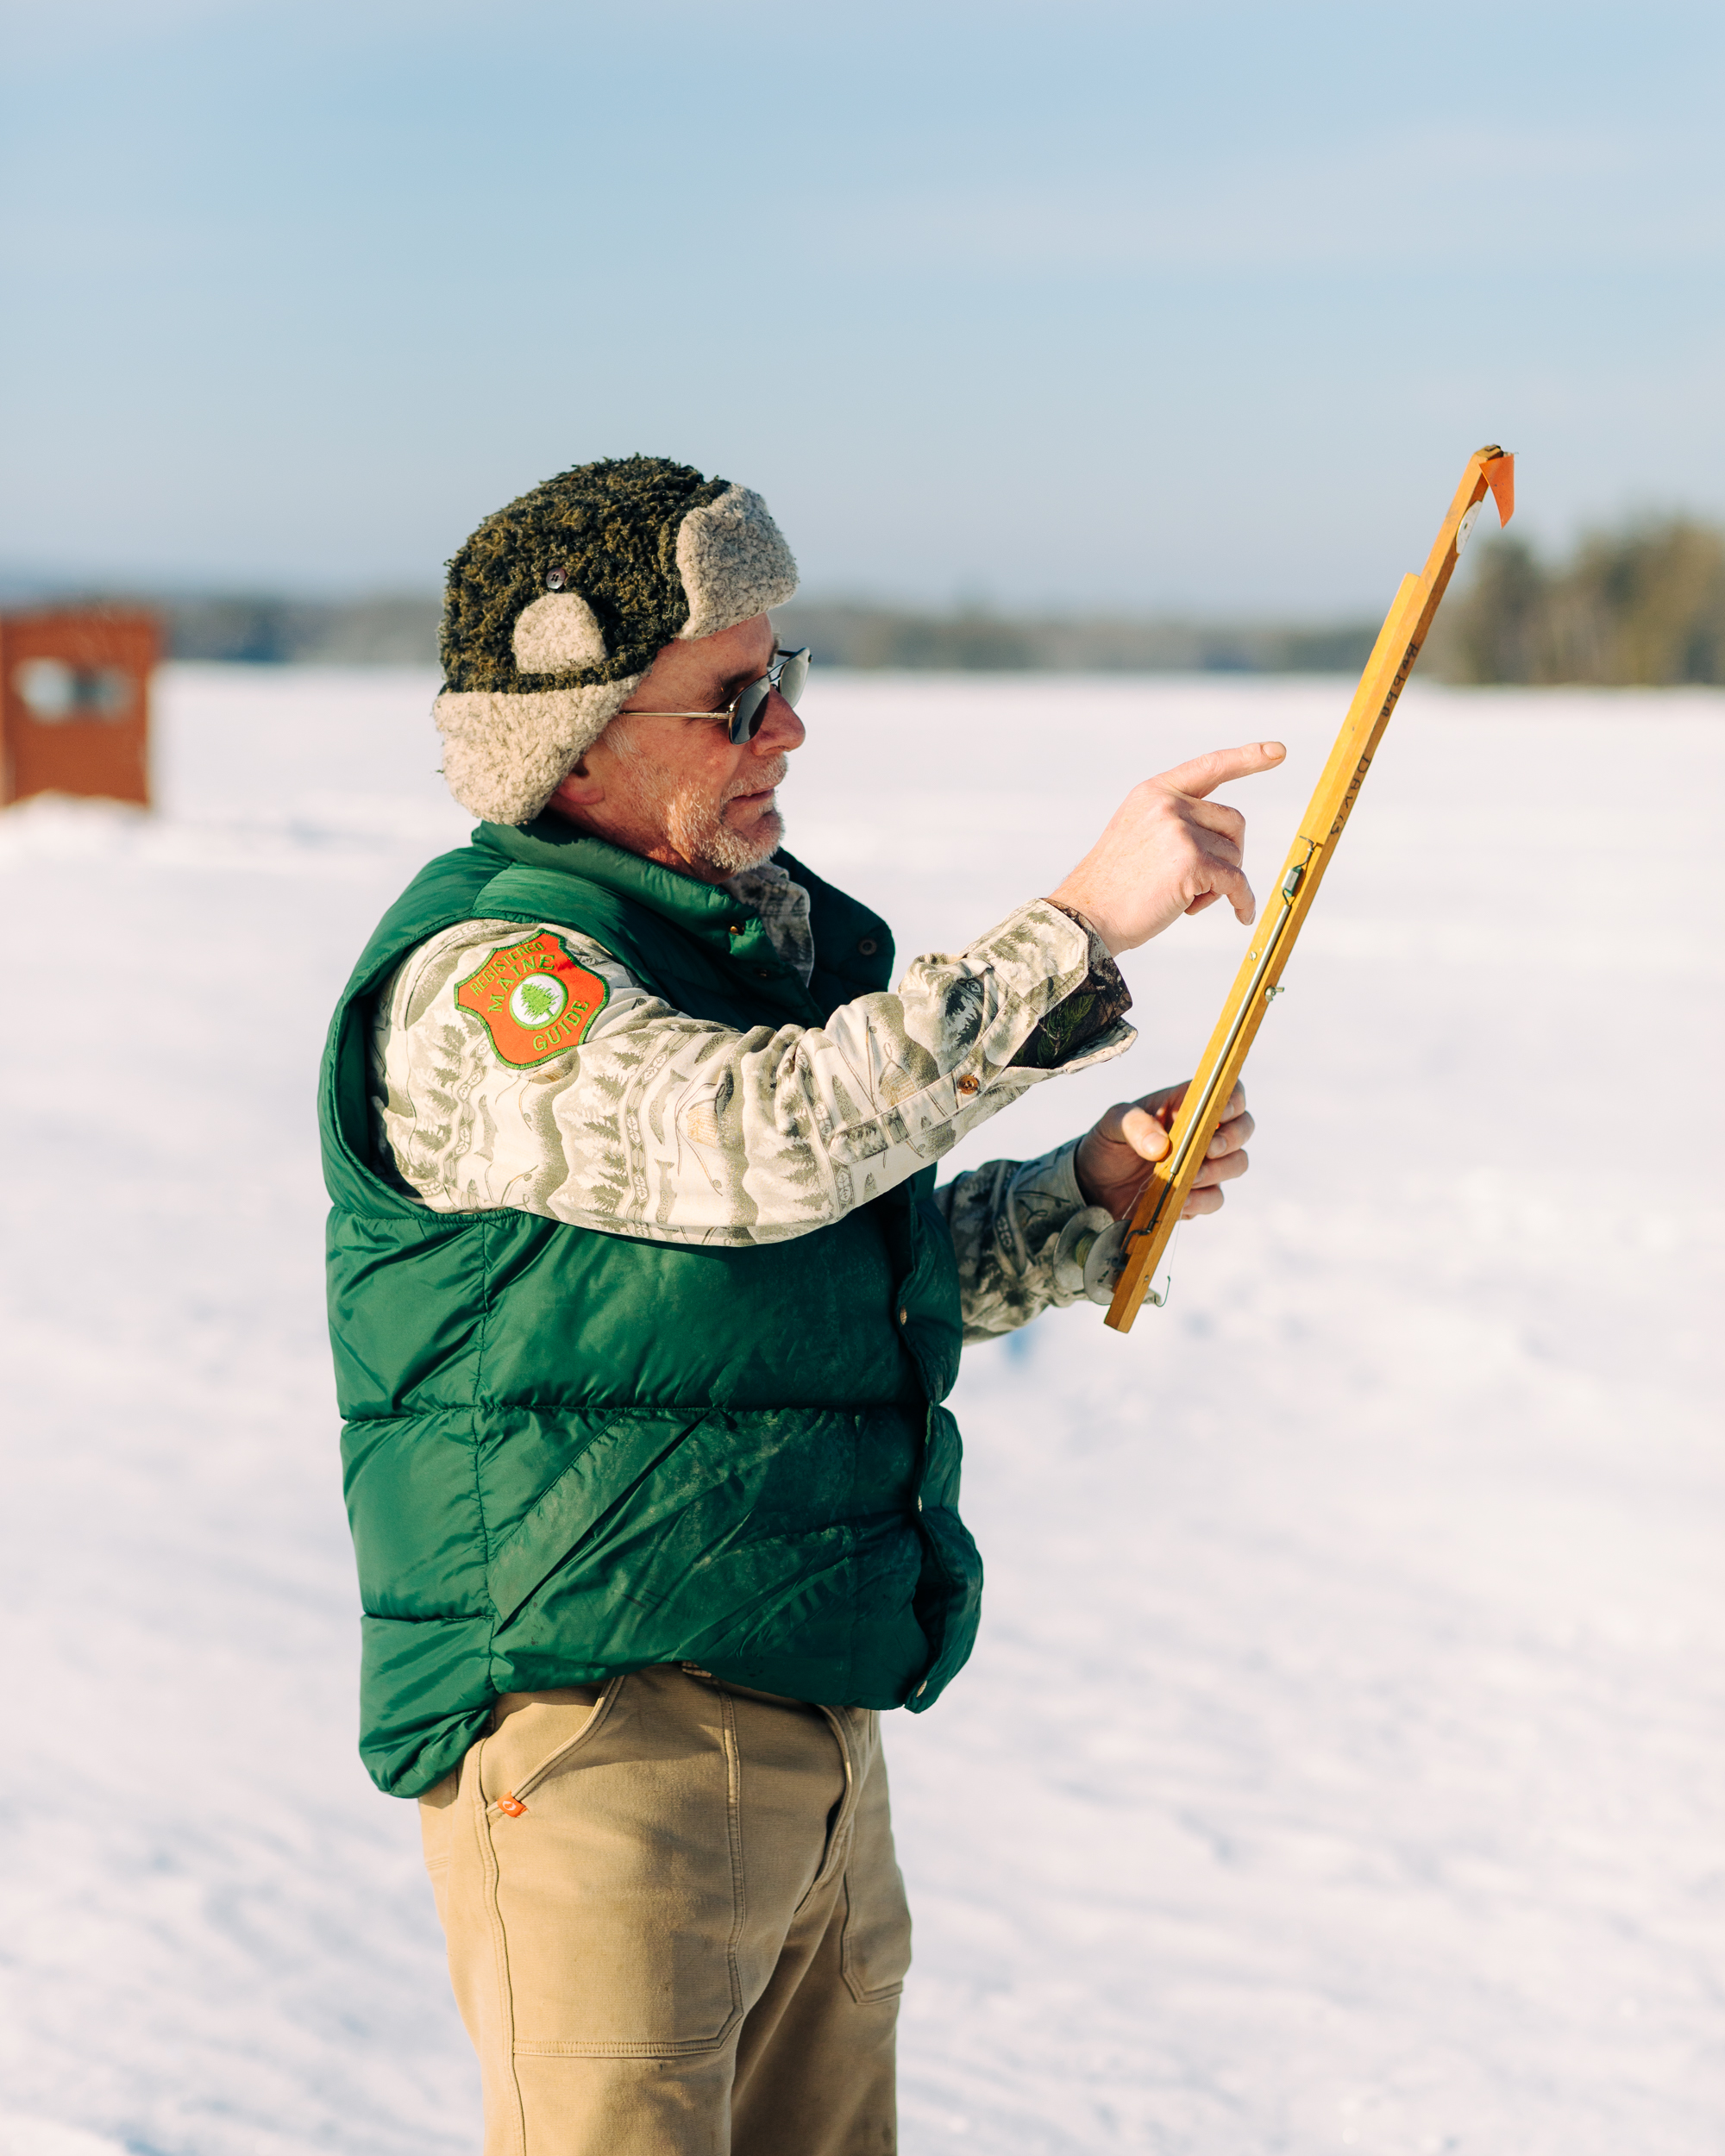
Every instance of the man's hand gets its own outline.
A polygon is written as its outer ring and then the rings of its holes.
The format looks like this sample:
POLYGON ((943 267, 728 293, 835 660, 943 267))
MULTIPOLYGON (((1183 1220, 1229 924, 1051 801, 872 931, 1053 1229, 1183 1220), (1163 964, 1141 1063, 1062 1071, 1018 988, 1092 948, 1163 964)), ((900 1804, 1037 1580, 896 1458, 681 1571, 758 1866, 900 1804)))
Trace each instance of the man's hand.
POLYGON ((1208 753, 1134 787, 1086 857, 1050 896, 1053 901, 1085 915, 1114 956, 1147 942, 1183 914, 1198 912, 1222 896, 1229 899, 1242 924, 1251 921, 1256 901, 1240 868, 1245 819, 1238 811, 1205 798, 1220 785, 1273 768, 1286 757, 1283 745, 1270 741, 1208 753))
MULTIPOLYGON (((1163 1158, 1170 1150, 1169 1131, 1188 1087, 1184 1083, 1149 1094, 1136 1104, 1119 1103, 1106 1112, 1079 1144, 1075 1161, 1076 1177, 1088 1203, 1107 1208, 1117 1220, 1131 1212, 1149 1176, 1146 1163, 1163 1158)), ((1182 1213, 1182 1219, 1218 1211, 1225 1201, 1220 1185, 1245 1174, 1250 1163, 1245 1147, 1256 1125, 1246 1110, 1244 1088, 1237 1084, 1182 1213)))

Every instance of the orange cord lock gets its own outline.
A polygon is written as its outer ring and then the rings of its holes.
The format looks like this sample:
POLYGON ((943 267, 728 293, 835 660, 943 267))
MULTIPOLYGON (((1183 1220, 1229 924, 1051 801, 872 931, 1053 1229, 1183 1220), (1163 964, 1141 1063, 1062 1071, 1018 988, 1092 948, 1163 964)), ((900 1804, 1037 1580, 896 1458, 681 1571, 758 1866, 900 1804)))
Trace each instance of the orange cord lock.
POLYGON ((517 1817, 524 1814, 528 1808, 511 1793, 506 1794, 499 1800, 499 1808, 509 1816, 517 1817))

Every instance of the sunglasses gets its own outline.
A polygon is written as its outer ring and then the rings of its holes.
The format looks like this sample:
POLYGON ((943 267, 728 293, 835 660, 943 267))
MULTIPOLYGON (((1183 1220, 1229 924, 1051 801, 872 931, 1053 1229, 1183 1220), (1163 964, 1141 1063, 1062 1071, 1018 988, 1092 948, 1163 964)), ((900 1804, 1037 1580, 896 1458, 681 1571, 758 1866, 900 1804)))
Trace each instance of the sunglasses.
POLYGON ((687 718, 727 718, 730 742, 739 745, 753 740, 763 720, 768 699, 775 690, 794 708, 806 682, 810 664, 810 649, 806 647, 779 653, 765 674, 744 686, 729 705, 703 711, 631 712, 626 716, 679 717, 687 718))

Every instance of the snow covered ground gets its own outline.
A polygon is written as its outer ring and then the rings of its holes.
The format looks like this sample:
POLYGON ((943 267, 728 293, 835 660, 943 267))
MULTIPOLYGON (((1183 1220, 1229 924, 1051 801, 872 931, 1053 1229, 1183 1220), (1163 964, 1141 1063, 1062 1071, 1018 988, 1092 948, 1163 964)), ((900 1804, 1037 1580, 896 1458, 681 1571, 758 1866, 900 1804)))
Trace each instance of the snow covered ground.
MULTIPOLYGON (((962 1388, 969 1513, 991 1570, 975 1664, 933 1714, 890 1724, 900 1845, 919 1925, 904 2040, 905 2145, 913 2156, 1379 2151, 1385 2156, 1716 2156, 1724 2140, 1725 1470, 1720 1441, 1719 838, 1725 697, 1454 694, 1415 686, 1397 720, 1253 1057, 1254 1169, 1220 1217, 1183 1232, 1172 1305, 1120 1340, 1085 1307, 972 1357, 962 1388)), ((448 1995, 411 1809, 375 1796, 352 1756, 356 1629, 323 1332, 312 1079, 326 1012, 371 923, 420 861, 466 829, 440 789, 424 677, 181 669, 162 685, 157 816, 40 803, 1 818, 6 1482, 0 1532, 9 1731, 0 1774, 0 2156, 448 2156, 476 2147, 476 2075, 448 1995)), ((1285 773, 1239 787, 1260 890, 1283 851, 1346 695, 1332 682, 817 678, 787 799, 793 848, 894 918, 904 951, 964 941, 1068 867, 1131 780, 1204 747, 1274 734, 1293 750, 1285 773)), ((1239 956, 1243 931, 1214 910, 1129 960, 1143 1041, 1124 1073, 1144 1087, 1188 1070, 1239 956)), ((1120 1067, 1036 1093, 969 1155, 1040 1150, 1124 1089, 1120 1067)))

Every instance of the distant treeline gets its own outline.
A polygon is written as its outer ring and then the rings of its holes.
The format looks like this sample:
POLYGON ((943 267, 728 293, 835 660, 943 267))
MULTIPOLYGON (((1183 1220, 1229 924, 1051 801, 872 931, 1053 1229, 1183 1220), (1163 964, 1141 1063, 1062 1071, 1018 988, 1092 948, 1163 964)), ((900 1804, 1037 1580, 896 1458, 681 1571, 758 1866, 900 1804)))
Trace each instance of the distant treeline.
POLYGON ((1640 685, 1725 684, 1725 530, 1687 519, 1677 518, 1584 536, 1569 560, 1547 567, 1529 545, 1511 535, 1479 541, 1470 578, 1440 614, 1428 651, 1433 672, 1461 683, 1640 685))
POLYGON ((154 603, 166 626, 168 650, 176 658, 260 664, 394 665, 436 666, 440 601, 421 596, 381 597, 348 601, 295 600, 267 596, 214 596, 173 598, 154 603))
POLYGON ((172 658, 254 664, 402 665, 436 667, 441 602, 421 594, 323 601, 292 599, 266 593, 166 593, 113 586, 95 588, 0 571, 0 610, 22 611, 71 606, 142 608, 154 614, 162 624, 166 653, 172 658))
POLYGON ((1233 624, 1106 616, 1011 616, 975 607, 940 613, 851 603, 797 600, 776 611, 775 619, 782 642, 809 645, 816 662, 863 668, 985 671, 1325 673, 1358 671, 1371 651, 1377 624, 1351 623, 1336 625, 1233 624))
MULTIPOLYGON (((1440 615, 1421 671, 1456 683, 1725 684, 1725 530, 1678 517, 1584 537, 1568 560, 1549 566, 1515 536, 1477 539, 1462 578, 1440 615)), ((809 644, 819 663, 867 669, 1137 673, 1356 674, 1370 653, 1377 624, 1207 623, 1185 618, 1000 613, 977 605, 940 611, 812 599, 791 602, 775 615, 782 642, 809 644)), ((178 595, 146 599, 162 617, 175 658, 274 664, 436 666, 439 601, 419 594, 321 602, 263 595, 178 595)), ((30 599, 72 597, 34 586, 30 599)))

